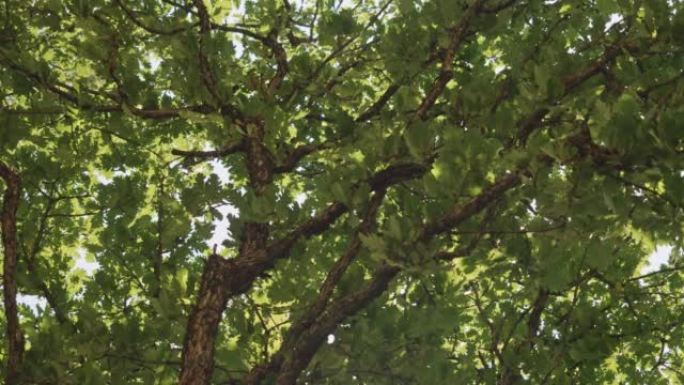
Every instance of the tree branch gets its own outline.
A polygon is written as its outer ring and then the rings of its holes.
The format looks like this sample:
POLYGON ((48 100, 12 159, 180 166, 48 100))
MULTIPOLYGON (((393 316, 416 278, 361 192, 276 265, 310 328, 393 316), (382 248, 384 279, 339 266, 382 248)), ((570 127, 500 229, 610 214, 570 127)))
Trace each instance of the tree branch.
POLYGON ((329 143, 320 143, 316 144, 308 144, 299 146, 294 149, 285 159, 282 163, 274 167, 273 172, 277 174, 290 172, 296 168, 300 160, 306 156, 315 152, 326 149, 331 148, 332 145, 329 143))
POLYGON ((516 186, 521 182, 521 178, 517 171, 502 176, 494 183, 464 205, 455 208, 446 214, 424 227, 419 239, 423 242, 430 240, 436 236, 447 232, 468 218, 482 210, 495 200, 501 197, 508 190, 516 186))
POLYGON ((55 317, 60 324, 64 324, 70 321, 65 312, 57 303, 57 299, 44 281, 40 279, 38 268, 36 264, 36 260, 39 252, 42 247, 42 241, 47 230, 48 219, 55 215, 51 213, 57 198, 48 197, 48 201, 45 209, 40 219, 38 231, 29 251, 25 253, 26 263, 31 277, 34 281, 52 309, 55 313, 55 317))
POLYGON ((195 158, 206 159, 219 158, 236 153, 245 151, 245 141, 241 139, 231 144, 222 149, 216 150, 203 151, 199 150, 186 150, 174 149, 170 152, 174 155, 190 158, 195 158))
POLYGON ((17 219, 16 215, 19 204, 21 187, 21 180, 19 175, 11 168, 0 161, 0 177, 5 180, 6 187, 4 195, 1 219, 2 239, 4 254, 3 272, 4 306, 7 329, 8 348, 7 357, 7 367, 5 375, 5 385, 18 385, 20 380, 24 349, 24 338, 19 321, 16 298, 17 294, 16 269, 17 263, 17 219))
MULTIPOLYGON (((314 322, 309 322, 309 327, 301 331, 296 341, 287 346, 283 345, 282 349, 287 349, 287 357, 282 353, 275 353, 271 362, 266 365, 257 367, 255 372, 249 375, 246 379, 261 378, 269 372, 278 373, 277 385, 293 385, 300 373, 307 365, 328 334, 333 331, 342 320, 358 312, 373 300, 385 292, 393 278, 401 271, 401 267, 394 265, 382 264, 373 275, 372 279, 361 289, 338 299, 329 304, 326 308, 314 322)), ((505 190, 503 186, 513 187, 499 181, 472 199, 467 203, 453 210, 450 214, 450 225, 455 226, 483 210, 490 203, 500 196, 505 190)), ((432 231, 433 225, 426 225, 423 229, 421 238, 417 242, 424 243, 440 233, 432 231)), ((449 257, 454 258, 463 253, 470 252, 478 241, 474 241, 459 252, 450 253, 449 257)), ((504 176, 501 180, 508 180, 512 174, 504 176)), ((305 320, 311 316, 306 315, 301 320, 305 320)), ((443 254, 437 254, 436 259, 443 254)))
POLYGON ((197 13, 200 20, 200 28, 198 57, 202 81, 206 89, 219 105, 223 105, 223 100, 218 89, 216 78, 212 70, 207 56, 205 50, 206 40, 209 36, 212 27, 209 14, 203 0, 193 0, 193 3, 197 10, 197 13))
POLYGON ((182 27, 178 27, 167 30, 159 29, 145 24, 137 18, 134 11, 129 8, 124 4, 122 0, 114 0, 124 12, 129 19, 136 25, 147 32, 152 34, 169 36, 174 35, 181 32, 186 31, 198 25, 200 23, 195 23, 191 25, 182 27))
POLYGON ((465 39, 471 22, 480 10, 482 1, 480 0, 475 0, 467 9, 461 17, 456 25, 451 29, 449 39, 449 44, 444 53, 439 74, 434 81, 432 86, 425 96, 415 113, 414 118, 424 120, 428 111, 434 104, 436 100, 443 91, 446 85, 453 76, 453 64, 454 58, 459 48, 465 39))

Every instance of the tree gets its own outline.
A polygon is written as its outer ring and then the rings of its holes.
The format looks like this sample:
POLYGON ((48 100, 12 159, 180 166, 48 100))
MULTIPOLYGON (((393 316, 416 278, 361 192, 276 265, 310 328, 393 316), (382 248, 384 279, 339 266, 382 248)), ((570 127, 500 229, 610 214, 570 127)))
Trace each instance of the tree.
POLYGON ((682 273, 684 181, 684 3, 677 1, 354 0, 278 1, 270 0, 6 1, 2 3, 0 170, 4 192, 2 215, 4 316, 3 375, 7 384, 442 384, 684 384, 684 277, 682 273), (656 247, 672 252, 666 265, 645 268, 656 247), (82 260, 98 263, 94 272, 84 272, 82 260), (215 236, 227 239, 219 246, 210 244, 215 236), (41 299, 30 307, 22 296, 41 299))

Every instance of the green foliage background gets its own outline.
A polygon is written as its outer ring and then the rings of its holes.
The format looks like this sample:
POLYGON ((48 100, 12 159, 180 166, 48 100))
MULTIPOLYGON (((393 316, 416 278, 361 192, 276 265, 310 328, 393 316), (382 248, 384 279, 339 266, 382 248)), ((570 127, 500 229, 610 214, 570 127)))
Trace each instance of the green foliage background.
MULTIPOLYGON (((15 274, 20 294, 44 297, 46 306, 18 308, 25 345, 20 384, 177 384, 188 320, 195 303, 216 224, 230 206, 228 238, 218 249, 223 258, 246 261, 253 255, 242 251, 248 224, 264 224, 269 242, 294 237, 290 248, 257 272, 242 293, 231 291, 215 342, 213 384, 250 383, 250 374, 266 370, 254 383, 361 384, 680 384, 684 382, 684 284, 682 272, 684 181, 684 3, 673 0, 519 1, 407 0, 301 1, 62 0, 4 1, 0 8, 0 160, 21 175, 22 189, 18 215, 19 263, 15 274), (298 337, 291 330, 311 313, 330 270, 348 258, 321 312, 298 337), (336 201, 345 211, 318 232, 295 233, 336 201), (648 257, 658 244, 673 247, 668 264, 643 276, 648 257), (362 302, 359 294, 379 283, 376 272, 393 272, 386 286, 362 302), (311 348, 313 352, 291 380, 284 369, 311 348), (89 275, 74 263, 82 257, 100 266, 89 275), (229 171, 221 178, 213 161, 229 171), (262 181, 255 167, 269 175, 262 181)), ((0 350, 4 362, 10 354, 4 344, 0 350)))

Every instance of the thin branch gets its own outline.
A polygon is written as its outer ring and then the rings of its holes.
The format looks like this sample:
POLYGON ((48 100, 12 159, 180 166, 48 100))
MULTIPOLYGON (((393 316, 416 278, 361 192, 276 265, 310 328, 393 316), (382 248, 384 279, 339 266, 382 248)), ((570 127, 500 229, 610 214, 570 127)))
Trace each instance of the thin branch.
POLYGON ((468 8, 458 22, 450 31, 449 44, 444 53, 440 71, 431 88, 426 94, 414 115, 414 119, 425 119, 428 111, 434 104, 443 91, 446 85, 453 78, 453 64, 454 58, 458 50, 465 39, 472 20, 480 10, 482 1, 480 0, 475 0, 468 8))
POLYGON ((316 144, 308 144, 299 146, 294 149, 286 158, 281 164, 277 165, 273 168, 273 172, 277 174, 290 172, 296 168, 300 160, 306 156, 321 150, 327 149, 332 147, 332 143, 320 143, 316 144))
MULTIPOLYGON (((599 58, 580 70, 566 77, 562 80, 563 86, 563 91, 557 100, 559 100, 568 95, 582 84, 596 75, 600 73, 611 63, 615 60, 621 51, 621 47, 615 44, 605 47, 604 53, 599 58)), ((509 145, 516 143, 520 145, 524 145, 531 133, 541 125, 544 118, 550 110, 545 106, 539 108, 525 119, 518 123, 518 132, 514 142, 509 143, 509 145)))
POLYGON ((521 183, 522 179, 516 171, 502 176, 493 184, 485 189, 479 194, 464 205, 458 206, 441 217, 425 226, 419 239, 422 241, 426 241, 450 230, 468 218, 482 210, 495 200, 501 197, 505 192, 521 183))
POLYGON ((230 144, 224 148, 217 150, 202 151, 200 150, 186 150, 174 149, 170 152, 174 155, 181 156, 189 158, 210 159, 215 158, 220 158, 236 153, 245 151, 246 148, 244 140, 240 139, 240 140, 230 144))
POLYGON ((216 78, 211 67, 205 50, 206 48, 206 40, 209 36, 212 27, 209 14, 203 0, 193 0, 193 3, 197 10, 197 13, 200 20, 200 30, 199 41, 198 58, 202 82, 207 90, 217 103, 223 104, 222 98, 218 90, 216 78))
POLYGON ((40 218, 38 231, 29 251, 24 253, 25 255, 27 267, 31 277, 35 282, 55 314, 55 317, 60 324, 66 324, 69 320, 64 310, 58 304, 57 299, 54 294, 47 285, 40 277, 36 261, 39 252, 42 247, 42 242, 47 231, 48 219, 55 215, 51 213, 55 203, 59 201, 59 198, 49 197, 44 211, 40 218))
POLYGON ((287 54, 282 45, 278 41, 278 37, 277 30, 274 29, 269 35, 265 43, 270 48, 272 53, 275 58, 277 65, 276 73, 273 76, 269 81, 267 88, 267 97, 272 97, 278 89, 282 83, 289 70, 287 54))
POLYGON ((356 118, 355 122, 364 122, 370 119, 381 112, 384 107, 390 99, 399 89, 401 85, 394 83, 387 88, 385 92, 381 95, 379 99, 364 112, 356 118))
POLYGON ((684 265, 676 265, 676 266, 664 268, 634 277, 629 278, 627 281, 636 281, 648 278, 654 276, 662 274, 667 274, 677 272, 684 270, 684 265))
POLYGON ((518 0, 505 0, 497 4, 489 6, 483 6, 481 11, 483 12, 481 13, 497 13, 513 5, 518 0))
POLYGON ((188 26, 178 27, 167 30, 156 28, 145 24, 137 18, 134 11, 127 7, 123 2, 123 0, 114 0, 133 23, 142 29, 152 34, 169 36, 174 35, 181 32, 186 31, 200 24, 198 22, 188 26))
MULTIPOLYGON (((316 68, 312 72, 307 81, 309 83, 313 82, 322 72, 327 64, 345 51, 346 48, 357 39, 360 34, 356 34, 345 41, 341 44, 322 60, 316 68)), ((375 14, 371 16, 369 20, 362 29, 362 31, 366 31, 378 21, 382 15, 387 9, 393 0, 386 1, 375 14)), ((305 88, 306 85, 300 85, 300 88, 305 88)), ((316 5, 316 9, 318 9, 318 2, 316 5)))

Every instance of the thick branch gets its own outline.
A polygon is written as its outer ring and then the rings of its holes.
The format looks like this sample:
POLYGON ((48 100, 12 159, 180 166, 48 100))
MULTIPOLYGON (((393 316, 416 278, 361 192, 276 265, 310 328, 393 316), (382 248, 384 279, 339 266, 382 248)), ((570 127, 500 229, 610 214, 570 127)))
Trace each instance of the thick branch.
MULTIPOLYGON (((332 332, 341 321, 361 310, 373 300, 385 292, 393 278, 402 270, 399 266, 383 264, 377 269, 372 278, 362 289, 340 298, 330 303, 324 312, 314 322, 310 322, 306 330, 298 331, 300 335, 291 347, 282 345, 289 350, 287 359, 283 353, 276 353, 273 357, 273 361, 265 366, 256 368, 262 373, 253 373, 247 378, 259 376, 263 378, 267 371, 278 371, 277 385, 293 385, 301 372, 305 368, 328 334, 332 332)), ((507 174, 496 183, 488 188, 465 204, 456 208, 446 216, 449 220, 444 222, 454 227, 483 210, 503 193, 517 184, 518 177, 512 178, 511 174, 507 174), (517 183, 510 183, 513 179, 517 183)), ((425 243, 441 233, 433 231, 434 225, 427 224, 424 228, 419 242, 425 243)), ((452 259, 462 254, 460 252, 453 252, 448 254, 452 259)), ((434 257, 445 259, 447 254, 441 253, 434 257)), ((296 325, 310 317, 307 313, 296 325)), ((472 243, 465 249, 469 251, 476 243, 472 243)))
POLYGON ((429 166, 427 165, 415 163, 400 163, 389 166, 373 175, 368 182, 372 190, 377 191, 398 183, 420 177, 429 170, 429 166))
POLYGON ((269 368, 273 368, 281 363, 284 357, 283 353, 295 344, 297 340, 316 320, 325 309, 329 302, 340 280, 361 249, 362 244, 360 236, 370 232, 375 228, 375 221, 386 192, 384 189, 375 193, 368 204, 364 217, 352 236, 346 250, 337 260, 329 271, 319 291, 319 295, 302 317, 295 322, 288 332, 279 351, 268 362, 253 369, 245 380, 245 384, 258 384, 268 372, 269 368))
MULTIPOLYGON (((213 367, 213 343, 219 320, 214 318, 214 314, 221 314, 225 308, 225 303, 229 298, 246 292, 257 278, 273 267, 277 260, 288 256, 291 249, 301 238, 308 238, 324 232, 343 214, 349 210, 346 205, 337 202, 331 204, 319 214, 298 226, 283 238, 264 244, 267 237, 263 236, 265 230, 257 223, 247 223, 245 231, 246 237, 242 239, 242 245, 239 257, 231 260, 225 260, 218 256, 212 256, 208 262, 205 271, 206 277, 213 281, 202 284, 197 303, 188 324, 185 344, 181 377, 181 385, 204 385, 208 383, 213 367), (247 246, 258 238, 258 244, 247 246), (207 269, 211 269, 213 273, 207 273, 207 269), (204 299, 205 295, 212 298, 204 299)), ((424 166, 417 167, 414 163, 390 166, 377 173, 367 181, 374 192, 382 191, 391 185, 420 176, 428 169, 424 166)))
POLYGON ((17 259, 17 236, 16 231, 17 219, 16 215, 19 203, 21 184, 20 175, 0 161, 0 177, 5 180, 6 188, 4 195, 1 219, 2 238, 4 253, 3 276, 4 304, 7 327, 8 350, 7 355, 7 367, 4 384, 13 385, 20 383, 21 367, 23 359, 24 347, 23 335, 19 322, 16 299, 17 293, 16 271, 17 259))
POLYGON ((214 343, 222 314, 225 309, 229 293, 225 287, 231 270, 232 260, 227 260, 215 254, 210 256, 205 265, 201 280, 201 286, 197 297, 197 301, 187 323, 186 334, 181 360, 182 366, 179 383, 181 385, 205 385, 209 383, 213 372, 214 364, 214 343))

